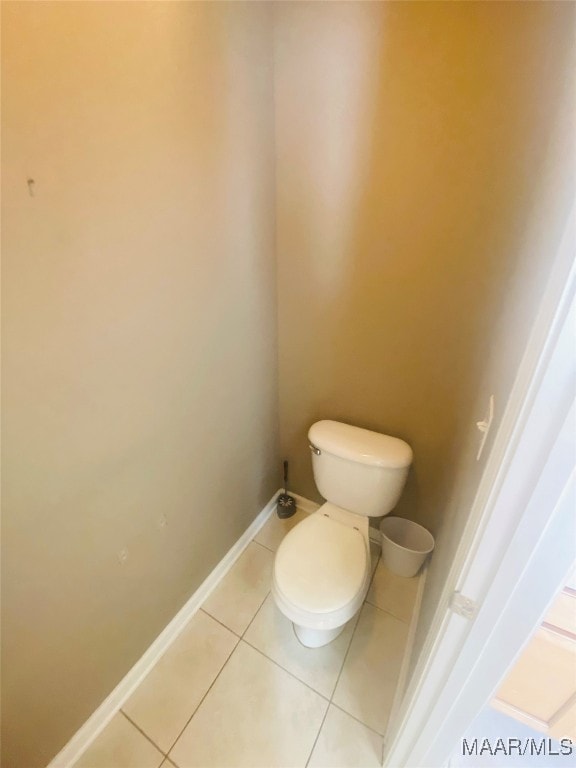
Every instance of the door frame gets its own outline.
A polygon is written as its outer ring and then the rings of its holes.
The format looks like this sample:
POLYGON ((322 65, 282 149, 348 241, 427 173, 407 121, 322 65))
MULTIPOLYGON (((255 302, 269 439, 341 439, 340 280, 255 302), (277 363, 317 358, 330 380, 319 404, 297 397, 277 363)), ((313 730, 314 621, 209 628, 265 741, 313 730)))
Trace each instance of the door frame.
POLYGON ((383 765, 392 768, 442 768, 474 717, 479 713, 521 651, 567 577, 576 556, 576 532, 573 513, 576 508, 575 462, 576 320, 576 203, 571 211, 550 278, 474 501, 469 519, 441 597, 436 614, 397 716, 388 728, 383 765), (471 599, 476 612, 471 620, 450 609, 455 592, 471 599))

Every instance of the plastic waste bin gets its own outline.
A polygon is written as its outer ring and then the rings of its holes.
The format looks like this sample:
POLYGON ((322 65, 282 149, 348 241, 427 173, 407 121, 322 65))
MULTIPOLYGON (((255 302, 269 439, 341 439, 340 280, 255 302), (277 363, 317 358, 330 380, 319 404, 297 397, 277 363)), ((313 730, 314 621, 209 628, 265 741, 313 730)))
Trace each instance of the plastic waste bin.
POLYGON ((424 527, 412 521, 397 517, 385 517, 380 524, 382 543, 382 557, 384 565, 395 574, 405 577, 411 577, 417 574, 429 553, 434 549, 435 542, 431 533, 424 527))

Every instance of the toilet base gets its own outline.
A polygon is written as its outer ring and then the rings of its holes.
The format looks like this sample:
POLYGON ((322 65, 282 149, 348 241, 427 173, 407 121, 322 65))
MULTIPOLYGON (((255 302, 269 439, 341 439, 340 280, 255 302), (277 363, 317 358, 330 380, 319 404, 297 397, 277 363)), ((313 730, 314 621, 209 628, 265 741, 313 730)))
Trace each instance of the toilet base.
POLYGON ((308 627, 304 627, 293 623, 294 631, 299 641, 306 647, 313 648, 321 647, 329 643, 341 634, 347 623, 343 625, 332 629, 313 629, 308 627))

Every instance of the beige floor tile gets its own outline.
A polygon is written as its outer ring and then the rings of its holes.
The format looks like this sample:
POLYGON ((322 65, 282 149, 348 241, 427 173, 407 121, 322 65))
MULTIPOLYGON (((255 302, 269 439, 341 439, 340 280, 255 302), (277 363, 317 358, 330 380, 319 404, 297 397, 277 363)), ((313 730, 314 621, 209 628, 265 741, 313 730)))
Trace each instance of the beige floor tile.
POLYGON ((181 768, 260 768, 304 766, 314 743, 328 704, 326 700, 242 641, 237 647, 223 670, 170 754, 170 758, 181 768))
POLYGON ((161 768, 176 768, 172 762, 167 758, 165 760, 160 767, 161 768))
POLYGON ((407 637, 408 625, 385 612, 366 603, 362 610, 356 629, 333 699, 334 703, 380 734, 384 734, 392 703, 407 637))
POLYGON ((292 517, 285 519, 280 519, 275 512, 258 533, 254 539, 257 542, 271 550, 276 551, 285 535, 297 525, 308 517, 308 514, 298 509, 292 517))
POLYGON ((357 618, 352 619, 341 635, 329 644, 320 648, 307 648, 298 641, 294 633, 292 622, 283 615, 275 605, 273 597, 269 595, 245 635, 245 640, 258 649, 285 669, 323 695, 329 698, 333 691, 349 645, 357 618))
POLYGON ((246 549, 219 585, 202 606, 205 611, 236 633, 241 635, 246 629, 270 590, 274 555, 269 549, 251 541, 246 549))
POLYGON ((366 599, 369 603, 390 613, 401 621, 410 622, 415 603, 419 580, 418 576, 407 578, 396 575, 387 569, 380 560, 377 566, 371 586, 366 599))
POLYGON ((382 737, 333 705, 331 705, 322 727, 310 760, 308 764, 309 768, 380 768, 383 743, 382 737))
POLYGON ((133 724, 129 722, 122 713, 118 713, 74 766, 77 768, 159 768, 164 759, 164 755, 151 744, 133 724))
POLYGON ((192 619, 187 627, 156 665, 123 708, 132 721, 148 735, 151 740, 165 752, 169 751, 238 642, 239 638, 201 610, 192 619))

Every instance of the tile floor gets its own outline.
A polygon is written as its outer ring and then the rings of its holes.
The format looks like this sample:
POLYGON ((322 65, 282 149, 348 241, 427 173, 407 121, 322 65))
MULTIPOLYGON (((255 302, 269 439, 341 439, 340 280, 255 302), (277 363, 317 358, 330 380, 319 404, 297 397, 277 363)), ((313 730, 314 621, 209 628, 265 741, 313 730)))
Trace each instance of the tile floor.
POLYGON ((275 515, 267 522, 190 623, 99 737, 76 764, 76 768, 270 768, 274 766, 290 768, 361 768, 380 765, 382 739, 388 719, 416 595, 418 578, 406 579, 394 576, 378 562, 378 552, 373 552, 373 580, 362 610, 335 641, 321 649, 307 649, 297 641, 290 622, 277 610, 269 592, 274 553, 286 532, 306 516, 300 509, 290 520, 279 520, 275 515))

